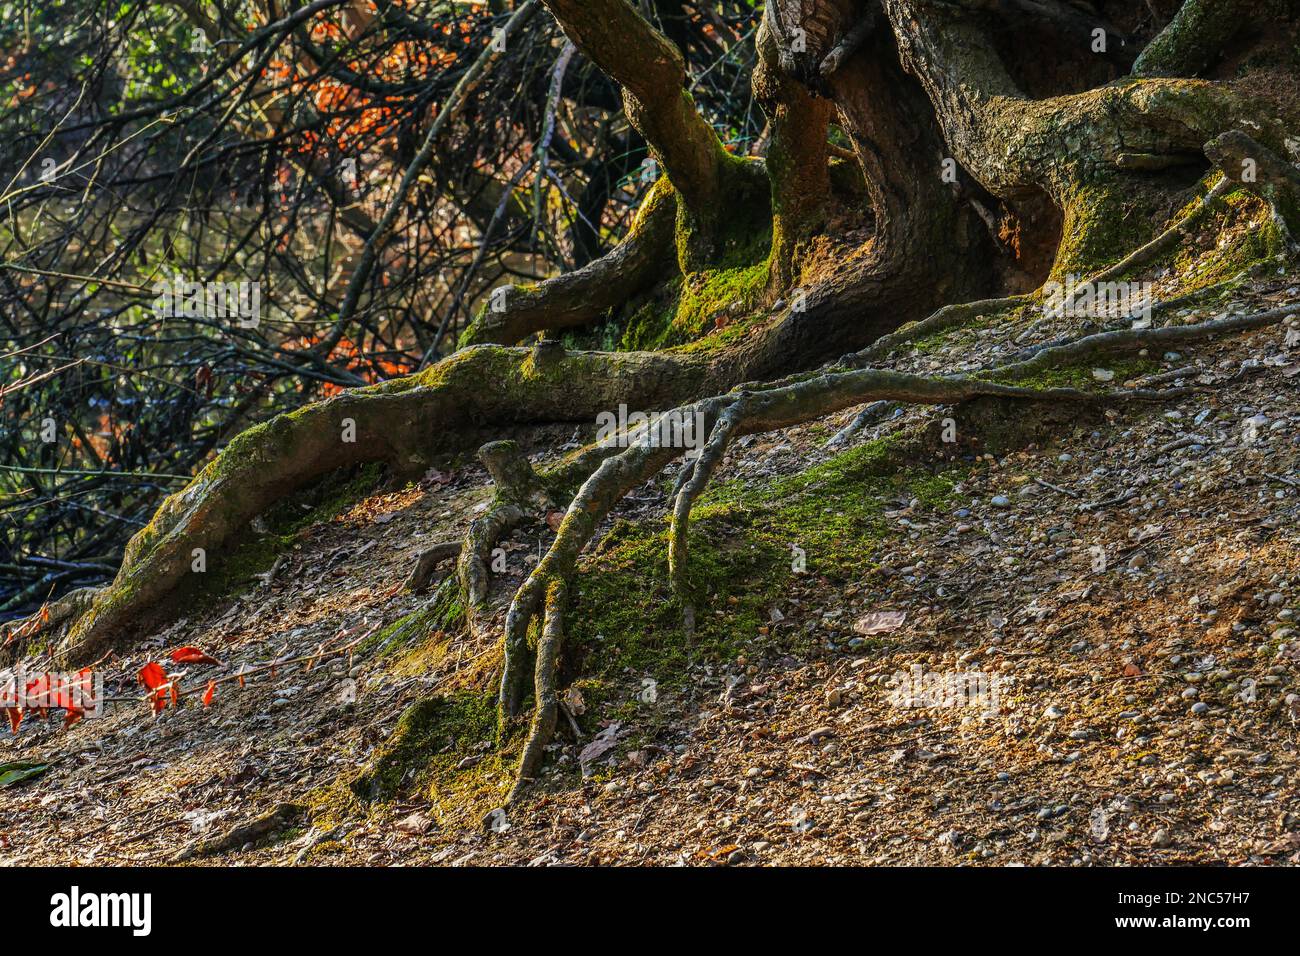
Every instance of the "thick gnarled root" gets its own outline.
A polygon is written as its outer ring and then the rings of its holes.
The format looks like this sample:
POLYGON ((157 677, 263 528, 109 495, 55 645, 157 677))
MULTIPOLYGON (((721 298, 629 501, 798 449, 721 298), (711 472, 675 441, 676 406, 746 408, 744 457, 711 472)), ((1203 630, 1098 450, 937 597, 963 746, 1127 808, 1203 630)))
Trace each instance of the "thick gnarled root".
MULTIPOLYGON (((636 486, 652 477, 682 452, 678 449, 638 442, 606 459, 582 485, 570 504, 549 550, 518 590, 507 613, 504 640, 504 663, 499 699, 503 721, 510 721, 519 715, 527 685, 530 660, 528 633, 552 586, 566 582, 571 575, 581 552, 611 508, 636 486)), ((717 409, 726 399, 706 399, 691 408, 717 409)))
POLYGON ((447 541, 438 543, 420 553, 410 573, 403 585, 404 589, 416 592, 424 591, 431 582, 439 565, 444 562, 456 558, 461 554, 463 541, 447 541))
MULTIPOLYGON (((130 541, 116 580, 95 594, 89 609, 76 615, 55 656, 68 665, 93 659, 124 634, 165 611, 168 600, 194 574, 203 573, 221 561, 251 521, 277 501, 340 468, 381 461, 402 474, 425 469, 436 454, 457 450, 466 435, 484 426, 595 419, 600 412, 624 402, 634 407, 658 407, 716 388, 717 372, 701 359, 651 353, 599 353, 483 346, 464 350, 417 375, 343 393, 270 420, 240 434, 182 490, 164 501, 151 523, 130 541)), ((16 641, 6 653, 23 653, 16 641)))
MULTIPOLYGON (((945 404, 985 396, 1025 399, 1095 401, 1097 396, 1069 389, 1038 390, 967 379, 933 379, 876 369, 822 374, 784 387, 719 396, 677 408, 664 414, 679 421, 699 416, 710 439, 678 497, 679 507, 674 513, 674 575, 685 581, 687 524, 684 512, 711 474, 731 437, 796 425, 877 397, 923 404, 945 404)), ((555 666, 540 650, 559 646, 545 643, 547 626, 559 628, 559 602, 550 599, 560 593, 574 572, 578 558, 612 508, 629 493, 682 455, 685 449, 655 444, 645 437, 604 461, 579 490, 570 504, 552 546, 516 593, 505 620, 504 661, 499 700, 503 725, 515 719, 521 712, 531 669, 534 686, 549 686, 549 678, 539 681, 539 668, 555 666), (530 653, 528 636, 539 616, 542 620, 537 658, 530 653)), ((548 741, 555 717, 537 713, 547 702, 535 698, 529 751, 537 755, 548 741)), ((520 780, 536 770, 521 766, 520 780)), ((518 784, 512 792, 515 797, 522 791, 518 784)))

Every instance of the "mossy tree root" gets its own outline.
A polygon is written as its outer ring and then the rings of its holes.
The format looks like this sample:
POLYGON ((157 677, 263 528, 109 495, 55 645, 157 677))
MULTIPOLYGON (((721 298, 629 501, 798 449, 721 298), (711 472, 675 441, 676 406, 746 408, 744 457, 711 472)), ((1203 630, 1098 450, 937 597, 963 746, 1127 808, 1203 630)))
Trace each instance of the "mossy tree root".
POLYGON ((511 346, 538 332, 563 330, 584 326, 643 291, 677 273, 675 234, 677 198, 668 179, 659 179, 642 204, 626 237, 612 251, 580 268, 531 286, 515 285, 493 293, 460 338, 459 347, 486 342, 511 346))
POLYGON ((502 440, 482 445, 478 454, 494 483, 494 496, 486 512, 468 524, 456 569, 470 628, 476 629, 477 614, 487 600, 489 588, 491 555, 500 540, 522 521, 529 511, 546 511, 555 507, 543 482, 514 441, 502 440))
POLYGON ((1300 238, 1300 170, 1241 130, 1232 130, 1219 135, 1205 146, 1206 156, 1225 172, 1225 179, 1241 185, 1255 193, 1268 204, 1273 219, 1290 251, 1294 251, 1296 240, 1300 238))
MULTIPOLYGON (((504 640, 504 663, 499 696, 499 705, 503 721, 513 720, 520 712, 528 679, 530 661, 528 634, 552 585, 566 582, 571 575, 581 552, 609 511, 632 489, 652 477, 682 453, 682 449, 636 441, 627 448, 607 457, 581 486, 570 503, 550 548, 515 594, 506 616, 504 640)), ((705 413, 705 428, 711 428, 716 419, 717 409, 730 400, 725 397, 714 397, 684 408, 705 413)))
POLYGON ((829 164, 828 126, 835 108, 831 100, 816 96, 781 67, 777 41, 770 27, 770 17, 765 15, 758 29, 756 44, 758 59, 752 82, 754 94, 770 123, 771 141, 767 156, 767 169, 771 184, 772 208, 772 235, 769 259, 769 288, 774 294, 797 286, 801 279, 799 265, 801 247, 825 225, 831 192, 829 164))
POLYGON ((1300 313, 1300 305, 1290 305, 1247 315, 1235 316, 1196 324, 1146 329, 1121 329, 1085 336, 1067 343, 1043 348, 1029 358, 995 367, 985 373, 1007 381, 1023 380, 1055 367, 1079 364, 1087 360, 1101 356, 1136 352, 1145 349, 1168 349, 1188 346, 1233 333, 1256 330, 1280 323, 1286 318, 1300 313))
MULTIPOLYGON (((1236 332, 1266 327, 1296 313, 1295 307, 1278 309, 1188 326, 1105 332, 1044 349, 1030 359, 995 367, 978 378, 959 376, 936 378, 875 369, 831 370, 781 386, 740 390, 679 407, 666 414, 676 417, 700 415, 709 438, 697 459, 686 466, 674 492, 668 549, 671 584, 682 600, 687 630, 693 624, 687 567, 690 509, 718 468, 728 445, 738 437, 802 424, 869 401, 948 406, 987 396, 1029 402, 1123 403, 1164 401, 1190 393, 1191 389, 1126 389, 1097 393, 1067 388, 1042 389, 1005 384, 1061 365, 1076 364, 1090 357, 1195 343, 1236 332)), ((527 634, 539 616, 543 618, 533 670, 536 693, 526 763, 522 762, 511 798, 519 795, 527 777, 532 777, 555 724, 554 682, 564 590, 574 573, 579 556, 610 511, 627 493, 653 477, 686 451, 641 440, 605 460, 573 497, 552 547, 516 593, 507 615, 504 639, 505 658, 499 700, 503 725, 518 716, 522 706, 530 659, 527 634)))
POLYGON ((563 636, 563 615, 568 585, 562 580, 553 580, 546 594, 544 615, 538 642, 534 672, 534 697, 536 702, 531 723, 521 756, 515 783, 506 802, 512 802, 541 765, 545 748, 551 739, 557 722, 559 704, 556 683, 556 677, 563 636))
POLYGON ((694 597, 690 594, 687 570, 687 537, 685 531, 688 524, 691 507, 721 463, 736 425, 746 414, 749 392, 742 392, 731 405, 721 413, 696 461, 689 467, 689 476, 675 492, 669 538, 668 555, 670 582, 683 605, 683 625, 688 643, 693 642, 695 622, 694 597))
MULTIPOLYGON (((1032 400, 1097 401, 1097 395, 1071 389, 1031 389, 963 378, 937 379, 879 370, 861 370, 822 374, 786 386, 751 392, 716 396, 669 411, 671 417, 700 415, 710 439, 707 460, 702 454, 683 490, 691 489, 684 501, 706 482, 729 437, 791 426, 876 398, 926 404, 947 404, 984 396, 1032 400), (718 431, 719 420, 734 408, 733 421, 718 431)), ((503 726, 518 717, 523 706, 530 665, 538 686, 538 666, 553 667, 553 661, 531 658, 528 636, 536 621, 554 612, 547 598, 572 578, 579 556, 609 512, 627 493, 653 477, 684 453, 685 449, 652 443, 649 439, 632 442, 627 448, 606 459, 577 492, 569 506, 551 548, 515 594, 506 617, 504 640, 504 663, 498 702, 503 726)), ((675 512, 675 567, 685 574, 687 521, 675 512)), ((534 700, 534 752, 550 739, 541 733, 554 724, 536 713, 543 700, 534 700)))
POLYGON ((1027 96, 1013 77, 980 19, 957 7, 909 0, 882 0, 910 71, 921 80, 957 161, 988 191, 1014 208, 1031 196, 1047 196, 1061 213, 1061 237, 1052 271, 1056 275, 1091 272, 1114 252, 1117 235, 1145 233, 1147 219, 1139 210, 1154 214, 1185 188, 1179 175, 1162 179, 1160 172, 1199 161, 1208 140, 1249 123, 1269 145, 1284 143, 1294 116, 1279 118, 1273 106, 1227 83, 1147 77, 1039 100, 1027 96))
POLYGON ((1132 67, 1133 75, 1144 77, 1195 77, 1211 65, 1221 54, 1225 46, 1249 23, 1256 18, 1252 7, 1266 5, 1257 0, 1186 0, 1179 8, 1173 19, 1149 42, 1132 67))
POLYGON ((1218 205, 1220 200, 1232 190, 1234 185, 1230 178, 1223 176, 1184 217, 1110 267, 1102 270, 1091 277, 1088 282, 1097 283, 1111 281, 1134 270, 1150 263, 1169 250, 1175 247, 1218 205))
MULTIPOLYGON (((1032 293, 945 305, 924 319, 905 324, 895 331, 880 337, 864 349, 841 357, 836 364, 840 367, 861 367, 886 357, 898 348, 961 326, 983 316, 994 315, 1043 301, 1044 290, 1040 288, 1032 293)), ((1242 185, 1227 174, 1215 183, 1192 209, 1150 241, 1138 247, 1111 266, 1100 269, 1081 281, 1079 285, 1095 285, 1112 281, 1150 263, 1179 244, 1227 194, 1242 185)), ((1261 197, 1272 203, 1278 203, 1281 189, 1288 186, 1300 187, 1300 175, 1292 171, 1269 150, 1240 133, 1226 133, 1205 145, 1206 153, 1226 171, 1236 167, 1236 157, 1245 155, 1265 157, 1266 166, 1259 184, 1261 197)), ((1194 293, 1151 305, 1153 316, 1178 308, 1212 290, 1199 290, 1194 293)), ((1213 288, 1228 287, 1235 278, 1213 288)))
POLYGON ((837 364, 843 367, 861 367, 873 361, 886 357, 897 348, 930 336, 958 327, 985 315, 994 315, 1032 303, 1039 293, 980 300, 943 306, 926 318, 904 325, 896 331, 880 337, 864 349, 842 357, 837 364))
POLYGON ((713 258, 722 224, 731 213, 726 201, 727 194, 744 175, 747 164, 729 154, 708 122, 697 109, 689 91, 685 60, 675 45, 647 21, 636 6, 622 0, 543 0, 570 40, 622 89, 625 114, 634 128, 646 139, 652 152, 677 190, 677 252, 684 272, 699 268, 713 258))
POLYGON ((405 589, 415 592, 424 590, 431 581, 438 565, 445 561, 458 557, 464 544, 460 541, 444 541, 436 544, 420 553, 404 585, 405 589))
MULTIPOLYGON (((142 627, 198 568, 199 551, 206 566, 224 560, 251 520, 285 496, 339 468, 382 461, 400 473, 417 473, 427 467, 435 454, 458 450, 467 435, 483 427, 569 421, 592 422, 599 413, 623 403, 639 408, 662 407, 727 386, 730 373, 695 357, 640 353, 559 352, 542 361, 537 350, 482 346, 461 351, 417 375, 351 391, 282 415, 240 434, 181 491, 164 501, 151 523, 129 542, 119 574, 71 624, 55 655, 61 664, 92 660, 133 628, 142 627)), ((4 651, 11 655, 24 651, 13 645, 4 651)))

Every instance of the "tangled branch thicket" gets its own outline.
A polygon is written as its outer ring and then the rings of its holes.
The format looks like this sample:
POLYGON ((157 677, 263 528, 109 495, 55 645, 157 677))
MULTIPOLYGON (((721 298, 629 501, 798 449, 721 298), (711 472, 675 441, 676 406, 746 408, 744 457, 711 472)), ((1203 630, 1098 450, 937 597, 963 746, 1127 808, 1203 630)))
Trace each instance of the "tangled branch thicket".
MULTIPOLYGON (((337 469, 377 461, 409 474, 493 431, 563 422, 585 424, 620 404, 704 422, 702 453, 680 469, 672 497, 669 566, 688 641, 695 624, 687 532, 691 511, 733 440, 876 401, 946 406, 985 398, 1029 407, 1164 400, 1177 392, 1095 392, 1035 386, 1033 375, 1100 355, 1184 345, 1282 321, 1287 308, 1190 325, 1164 324, 1173 302, 1156 305, 1150 325, 1087 329, 974 375, 923 378, 874 367, 892 349, 988 314, 1042 303, 1044 283, 1074 277, 1095 286, 1130 277, 1176 247, 1234 196, 1256 204, 1268 257, 1292 262, 1300 221, 1295 0, 1252 3, 987 2, 983 0, 774 0, 758 12, 750 4, 545 0, 468 14, 435 4, 320 1, 288 10, 120 9, 117 20, 72 20, 98 42, 57 122, 19 109, 29 124, 5 140, 25 157, 12 185, 4 274, 22 361, 4 399, 29 428, 52 393, 74 438, 44 452, 17 441, 14 498, 31 497, 23 547, 9 558, 21 606, 86 572, 34 565, 30 541, 60 542, 60 562, 107 567, 112 527, 76 521, 49 500, 73 463, 96 474, 61 490, 68 506, 140 523, 153 505, 147 484, 122 485, 124 471, 201 470, 131 539, 111 586, 63 601, 44 636, 68 662, 97 656, 184 587, 193 548, 217 555, 268 507, 337 469), (246 336, 195 318, 158 320, 138 301, 147 283, 174 268, 203 279, 247 275, 267 288, 265 322, 246 336), (207 37, 216 53, 164 98, 125 82, 133 42, 166 31, 207 37), (86 421, 87 390, 100 402, 139 402, 128 428, 117 405, 100 436, 86 421), (332 396, 233 434, 275 406, 325 394, 332 396), (139 98, 125 109, 104 100, 117 79, 139 98), (53 181, 31 180, 43 149, 55 158, 53 181), (339 175, 355 159, 357 183, 339 175)), ((580 555, 622 498, 682 456, 684 448, 650 440, 655 422, 536 469, 507 441, 481 449, 496 497, 460 542, 441 542, 412 571, 416 587, 451 556, 468 629, 492 628, 487 555, 531 511, 565 510, 550 547, 509 602, 502 629, 500 717, 510 732, 533 695, 515 794, 537 770, 555 726, 566 600, 580 555)))
MULTIPOLYGON (((0 616, 12 617, 74 587, 111 579, 128 538, 146 524, 157 503, 243 428, 325 394, 418 371, 448 354, 486 289, 583 267, 611 248, 650 187, 645 141, 623 116, 615 86, 581 56, 566 56, 555 22, 532 2, 517 16, 503 4, 318 1, 309 4, 14 1, 0 4, 0 191, 5 205, 0 234, 0 475, 5 531, 0 547, 0 616), (160 313, 155 285, 185 281, 260 284, 257 324, 202 312, 160 313), (514 17, 513 33, 494 51, 493 39, 514 17)), ((746 152, 761 131, 762 115, 746 103, 755 13, 749 4, 723 1, 691 16, 667 3, 657 19, 684 49, 699 79, 693 94, 735 149, 746 152)))

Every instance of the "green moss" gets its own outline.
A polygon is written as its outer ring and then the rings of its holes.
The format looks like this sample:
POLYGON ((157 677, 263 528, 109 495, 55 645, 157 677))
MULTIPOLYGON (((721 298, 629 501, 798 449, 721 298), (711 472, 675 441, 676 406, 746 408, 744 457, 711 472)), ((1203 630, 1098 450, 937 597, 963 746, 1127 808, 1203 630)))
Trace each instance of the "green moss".
POLYGON ((1096 183, 1082 182, 1066 201, 1061 245, 1057 252, 1054 274, 1058 279, 1067 274, 1090 275, 1113 264, 1152 238, 1155 207, 1161 198, 1136 187, 1121 189, 1115 182, 1104 180, 1096 183))
POLYGON ((496 707, 493 695, 470 690, 466 690, 417 701, 404 711, 392 733, 376 752, 367 766, 349 784, 351 791, 363 800, 388 800, 423 789, 454 784, 458 766, 466 757, 479 754, 496 741, 496 707))
MULTIPOLYGON (((1264 203, 1247 189, 1237 189, 1227 195, 1204 217, 1193 231, 1193 236, 1221 237, 1227 234, 1231 240, 1205 248, 1187 239, 1139 269, 1142 275, 1154 275, 1166 269, 1172 270, 1179 278, 1178 288, 1170 295, 1185 295, 1230 279, 1260 263, 1269 261, 1286 250, 1286 242, 1264 203)), ((1207 176, 1198 186, 1194 197, 1167 222, 1160 225, 1160 230, 1181 221, 1198 209, 1204 196, 1221 175, 1216 171, 1207 176)), ((1098 223, 1093 223, 1098 229, 1098 244, 1114 241, 1135 241, 1130 237, 1107 235, 1098 223)), ((1116 247, 1121 255, 1127 255, 1135 245, 1116 247)), ((1110 264, 1102 257, 1093 263, 1098 267, 1110 264)), ((1117 259, 1112 250, 1111 259, 1117 259)))
POLYGON ((645 301, 636 306, 627 319, 618 347, 624 350, 650 350, 660 347, 670 336, 674 317, 682 289, 682 281, 680 277, 672 279, 658 294, 647 297, 645 301))
POLYGON ((754 320, 751 314, 762 302, 768 279, 768 264, 766 258, 748 265, 704 271, 673 280, 666 296, 656 296, 643 303, 630 315, 618 347, 627 350, 646 350, 674 348, 690 351, 712 348, 742 338, 754 320), (719 321, 728 323, 718 329, 719 321))
POLYGON ((763 321, 762 316, 750 316, 730 324, 683 345, 672 347, 668 350, 675 353, 684 354, 704 353, 717 350, 736 343, 748 337, 752 328, 763 321))
POLYGON ((890 436, 852 448, 802 472, 757 486, 743 481, 719 484, 702 498, 696 512, 701 518, 724 513, 733 525, 783 551, 788 564, 794 545, 806 552, 807 571, 833 580, 850 581, 874 569, 878 540, 890 530, 890 520, 883 515, 889 502, 918 499, 920 511, 941 508, 957 479, 955 470, 934 473, 925 469, 904 467, 907 456, 905 439, 890 436))
POLYGON ((764 260, 748 266, 715 270, 686 277, 671 326, 660 346, 680 345, 714 331, 721 320, 735 321, 755 308, 762 298, 768 279, 768 262, 764 260))
POLYGON ((1238 192, 1227 197, 1224 211, 1214 218, 1210 235, 1219 235, 1225 230, 1238 226, 1234 233, 1237 238, 1205 250, 1181 248, 1172 266, 1180 276, 1180 294, 1186 294, 1228 280, 1261 263, 1272 260, 1286 249, 1286 241, 1278 226, 1261 203, 1252 196, 1238 192))
POLYGON ((992 381, 1039 389, 1068 388, 1086 391, 1097 391, 1110 390, 1132 379, 1158 371, 1162 368, 1156 360, 1142 358, 1116 359, 1100 356, 1087 365, 1049 369, 1027 378, 1005 379, 994 375, 982 374, 977 377, 992 381), (1092 374, 1094 368, 1103 368, 1114 372, 1114 380, 1106 383, 1099 382, 1092 374))
MULTIPOLYGON (((688 663, 700 660, 728 660, 778 642, 785 651, 812 640, 803 631, 766 633, 771 607, 781 603, 802 573, 840 581, 854 581, 873 569, 880 542, 894 527, 885 511, 891 501, 920 499, 914 516, 947 506, 959 471, 897 470, 906 455, 903 443, 885 439, 851 449, 800 474, 761 483, 734 481, 714 485, 694 508, 690 533, 689 584, 696 610, 695 642, 689 646, 683 637, 682 606, 668 585, 667 532, 663 525, 617 522, 574 580, 568 639, 591 713, 612 716, 608 708, 600 708, 631 675, 652 675, 662 687, 671 688, 689 683, 688 663), (804 570, 796 572, 797 548, 803 551, 804 570)), ((625 692, 618 705, 641 718, 640 706, 625 692)))
POLYGON ((422 606, 400 618, 370 637, 359 646, 359 653, 382 656, 430 637, 437 632, 451 630, 464 620, 464 612, 457 581, 454 575, 449 575, 439 585, 432 596, 422 606))

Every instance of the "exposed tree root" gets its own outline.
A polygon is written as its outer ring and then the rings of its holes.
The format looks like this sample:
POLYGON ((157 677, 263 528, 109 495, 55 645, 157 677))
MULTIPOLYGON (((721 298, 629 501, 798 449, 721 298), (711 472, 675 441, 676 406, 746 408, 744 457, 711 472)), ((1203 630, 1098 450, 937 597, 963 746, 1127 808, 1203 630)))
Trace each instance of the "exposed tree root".
POLYGON ((551 583, 546 597, 544 618, 538 642, 534 672, 534 692, 535 706, 529 731, 520 760, 515 784, 508 798, 508 802, 513 801, 527 781, 541 765, 545 748, 552 737, 557 720, 559 705, 556 686, 556 674, 563 635, 563 613, 567 587, 564 581, 558 580, 551 583))
MULTIPOLYGON (((861 367, 885 357, 900 347, 963 325, 981 316, 995 314, 1039 302, 1043 297, 1043 288, 1031 293, 943 306, 925 319, 904 325, 896 331, 880 337, 865 349, 842 357, 837 364, 843 367, 861 367)), ((1152 262, 1184 240, 1224 196, 1242 184, 1225 174, 1186 216, 1114 264, 1096 272, 1081 281, 1080 285, 1097 285, 1110 282, 1152 262)), ((1260 184, 1270 191, 1260 192, 1278 216, 1277 192, 1283 185, 1300 187, 1300 176, 1272 153, 1243 134, 1233 132, 1222 135, 1206 145, 1206 153, 1226 170, 1232 169, 1239 156, 1265 156, 1264 182, 1260 184)), ((1152 305, 1153 316, 1180 307, 1216 289, 1229 286, 1236 281, 1235 277, 1214 287, 1152 305)))
POLYGON ((1192 211, 1178 222, 1112 266, 1102 270, 1093 276, 1090 281, 1097 283, 1111 281, 1155 260, 1162 254, 1178 245, 1205 217, 1235 185, 1226 175, 1211 188, 1192 211))
POLYGON ((861 367, 886 356, 899 347, 962 325, 980 316, 999 313, 1035 302, 1035 294, 980 300, 943 306, 925 319, 904 325, 894 332, 882 336, 866 348, 841 358, 837 364, 843 367, 861 367))
MULTIPOLYGON (((499 699, 503 719, 512 719, 518 715, 526 687, 528 666, 528 632, 552 585, 567 581, 580 554, 609 510, 632 489, 655 474, 682 453, 682 449, 655 445, 646 440, 633 443, 626 449, 607 458, 582 485, 570 504, 551 547, 514 596, 506 617, 504 643, 505 656, 499 699)), ((697 411, 705 415, 706 428, 711 428, 719 410, 730 399, 711 398, 687 407, 692 415, 697 411)))
POLYGON ((459 555, 462 549, 462 541, 449 541, 436 544, 418 555, 416 562, 403 586, 405 589, 416 592, 426 589, 431 581, 438 565, 459 555))
MULTIPOLYGON (((1180 345, 1279 322, 1291 309, 1179 327, 1115 330, 1046 346, 975 376, 927 377, 863 368, 891 350, 989 314, 1034 304, 1043 293, 961 303, 900 329, 899 323, 985 286, 990 246, 976 215, 949 182, 916 171, 952 160, 1012 212, 1054 203, 1064 222, 1053 275, 1076 269, 1103 283, 1143 265, 1175 246, 1236 182, 1255 188, 1294 236, 1298 175, 1284 159, 1234 128, 1244 120, 1273 147, 1286 141, 1282 119, 1252 112, 1250 98, 1226 84, 1146 79, 1038 100, 1023 93, 988 34, 983 1, 882 0, 883 19, 863 19, 860 3, 822 3, 774 2, 767 7, 757 91, 773 121, 772 150, 765 165, 731 156, 689 99, 683 56, 632 5, 619 0, 544 0, 574 44, 621 85, 627 114, 666 172, 624 244, 585 268, 529 289, 508 289, 499 311, 491 301, 465 335, 466 342, 515 342, 539 331, 585 324, 673 271, 714 267, 736 202, 772 192, 771 281, 784 288, 798 279, 799 245, 825 225, 828 187, 825 123, 833 104, 863 172, 875 228, 871 251, 808 290, 802 301, 737 345, 714 354, 568 353, 554 342, 527 349, 469 348, 411 378, 348 392, 275 419, 238 437, 132 540, 117 578, 74 623, 57 656, 63 663, 89 659, 161 604, 275 500, 337 468, 381 460, 400 472, 423 469, 439 451, 456 450, 481 428, 558 421, 587 422, 621 404, 703 422, 708 442, 677 478, 668 546, 671 583, 683 606, 688 636, 694 625, 688 566, 689 514, 736 437, 787 427, 868 402, 871 415, 898 404, 944 405, 985 398, 1044 403, 1151 401, 1182 393, 1138 388, 1104 394, 1010 385, 1054 366, 1109 354, 1180 345), (1115 222, 1183 194, 1185 184, 1152 180, 1204 154, 1227 174, 1189 215, 1111 266, 1115 222), (738 383, 797 371, 869 342, 827 371, 735 390, 738 383), (1258 181, 1235 174, 1248 159, 1259 169, 1258 181)), ((540 765, 560 711, 555 689, 567 588, 582 552, 618 501, 683 454, 684 448, 656 443, 650 428, 623 448, 592 448, 539 476, 511 442, 492 442, 479 450, 496 488, 489 510, 468 526, 463 542, 443 542, 421 555, 407 583, 424 588, 440 562, 458 554, 457 575, 470 622, 488 597, 492 549, 530 512, 546 511, 578 485, 549 550, 514 595, 505 619, 499 706, 503 722, 520 715, 532 669, 533 715, 512 800, 540 765)), ((1139 63, 1139 73, 1195 72, 1216 56, 1235 28, 1221 11, 1242 5, 1190 2, 1139 63)), ((1077 9, 1055 3, 994 4, 1000 15, 1031 9, 1066 30, 1092 30, 1077 9)), ((365 277, 362 267, 345 300, 344 313, 355 308, 365 277)))
POLYGON ((1213 63, 1233 36, 1254 19, 1251 0, 1185 0, 1171 21, 1145 48, 1133 66, 1132 75, 1146 77, 1185 77, 1196 76, 1213 63))
POLYGON ((247 844, 256 843, 287 828, 308 813, 307 807, 291 803, 281 803, 266 813, 249 822, 237 825, 222 833, 191 843, 173 855, 170 862, 177 863, 197 857, 209 856, 240 849, 247 844))
POLYGON ((668 553, 670 581, 683 604, 683 618, 687 641, 692 642, 694 637, 695 611, 693 600, 689 592, 687 573, 687 539, 685 531, 688 524, 691 508, 720 464, 736 427, 748 413, 749 393, 742 393, 719 417, 702 451, 689 470, 689 477, 676 492, 674 497, 668 553))
POLYGON ((477 616, 488 595, 492 551, 500 540, 521 521, 530 510, 544 512, 556 507, 542 481, 513 441, 496 441, 484 445, 479 451, 479 456, 492 478, 495 488, 494 496, 486 513, 469 524, 460 553, 457 572, 470 629, 477 629, 477 616))
POLYGON ((872 402, 855 416, 849 423, 826 442, 826 447, 835 447, 844 443, 859 433, 867 426, 884 419, 891 411, 900 407, 895 403, 886 401, 872 402))
MULTIPOLYGON (((746 389, 683 406, 666 414, 674 416, 701 415, 709 437, 697 459, 684 468, 675 488, 668 548, 671 585, 682 601, 686 636, 693 634, 694 608, 687 571, 690 508, 717 469, 730 442, 742 435, 769 431, 800 424, 867 401, 918 404, 954 404, 988 396, 1019 401, 1096 403, 1157 402, 1187 394, 1188 389, 1155 390, 1143 387, 1095 394, 1074 389, 1034 389, 961 376, 934 378, 880 370, 830 371, 777 387, 746 389)), ((518 798, 528 777, 533 776, 556 722, 554 673, 562 628, 563 596, 580 554, 610 511, 624 496, 683 454, 684 449, 658 446, 645 438, 606 460, 584 484, 573 499, 551 548, 516 594, 507 616, 500 704, 503 720, 513 719, 521 709, 529 660, 528 631, 540 614, 542 631, 533 667, 536 696, 526 752, 510 799, 518 798)), ((1189 326, 1149 329, 1126 329, 1086 336, 1066 344, 1045 348, 1029 359, 1000 366, 984 374, 1004 380, 1020 379, 1063 364, 1076 364, 1090 357, 1200 342, 1222 335, 1274 325, 1297 310, 1290 307, 1189 326)))
MULTIPOLYGON (((284 496, 337 469, 377 461, 405 474, 426 469, 435 454, 456 450, 469 434, 485 426, 565 421, 592 422, 600 412, 625 402, 632 407, 657 408, 727 385, 733 369, 719 370, 700 358, 649 353, 566 353, 563 349, 531 350, 482 346, 463 351, 414 376, 344 393, 275 418, 238 436, 182 490, 164 501, 151 523, 131 540, 114 583, 96 593, 91 607, 76 619, 55 653, 60 664, 91 660, 127 631, 147 623, 183 585, 200 581, 203 570, 225 559, 251 520, 284 496)), ((4 654, 21 653, 23 649, 11 645, 4 654)))
MULTIPOLYGON (((929 404, 945 404, 985 396, 1032 400, 1092 402, 1098 396, 1070 389, 1037 390, 960 378, 936 379, 877 370, 863 370, 820 375, 783 387, 718 396, 672 410, 671 416, 701 416, 711 439, 677 498, 670 551, 674 554, 674 579, 683 588, 686 563, 686 520, 683 511, 703 487, 730 437, 795 425, 874 398, 929 404)), ((558 605, 547 598, 570 579, 582 551, 612 508, 627 494, 681 455, 685 449, 658 445, 644 439, 606 460, 579 490, 570 505, 551 548, 517 592, 507 614, 504 642, 505 658, 499 699, 503 720, 515 719, 522 706, 530 660, 527 634, 539 614, 544 617, 542 627, 560 628, 558 605)), ((554 716, 538 715, 536 700, 530 743, 533 753, 546 744, 541 732, 554 726, 554 716)), ((533 661, 534 683, 539 662, 533 661)))
POLYGON ((1299 306, 1287 306, 1249 315, 1231 317, 1197 324, 1150 329, 1121 329, 1090 335, 1062 345, 1045 347, 1029 359, 997 367, 990 372, 1005 380, 1022 379, 1057 366, 1078 364, 1084 360, 1097 356, 1189 345, 1236 332, 1253 330, 1276 324, 1298 312, 1299 306))
POLYGON ((1293 247, 1300 236, 1300 170, 1242 131, 1232 130, 1220 135, 1206 145, 1205 151, 1207 156, 1225 171, 1227 178, 1255 192, 1268 204, 1274 221, 1287 244, 1293 247))
MULTIPOLYGON (((1137 210, 1157 211, 1182 190, 1177 178, 1162 183, 1152 170, 1170 169, 1202 155, 1205 142, 1249 122, 1266 142, 1280 144, 1289 135, 1276 110, 1229 84, 1152 77, 1044 99, 1029 98, 1014 79, 979 18, 952 5, 909 0, 884 0, 883 4, 900 42, 904 64, 923 84, 956 160, 988 191, 1014 208, 1033 195, 1047 195, 1062 213, 1063 237, 1056 252, 1053 274, 1082 273, 1113 250, 1116 223, 1130 223, 1138 231, 1146 220, 1137 210)), ((1208 24, 1197 23, 1190 32, 1203 31, 1210 46, 1222 43, 1208 24)))
POLYGON ((626 238, 611 251, 581 268, 532 286, 509 286, 492 295, 460 339, 460 346, 483 343, 514 345, 536 332, 576 328, 587 324, 677 271, 675 242, 676 198, 668 180, 660 179, 643 204, 626 238))

